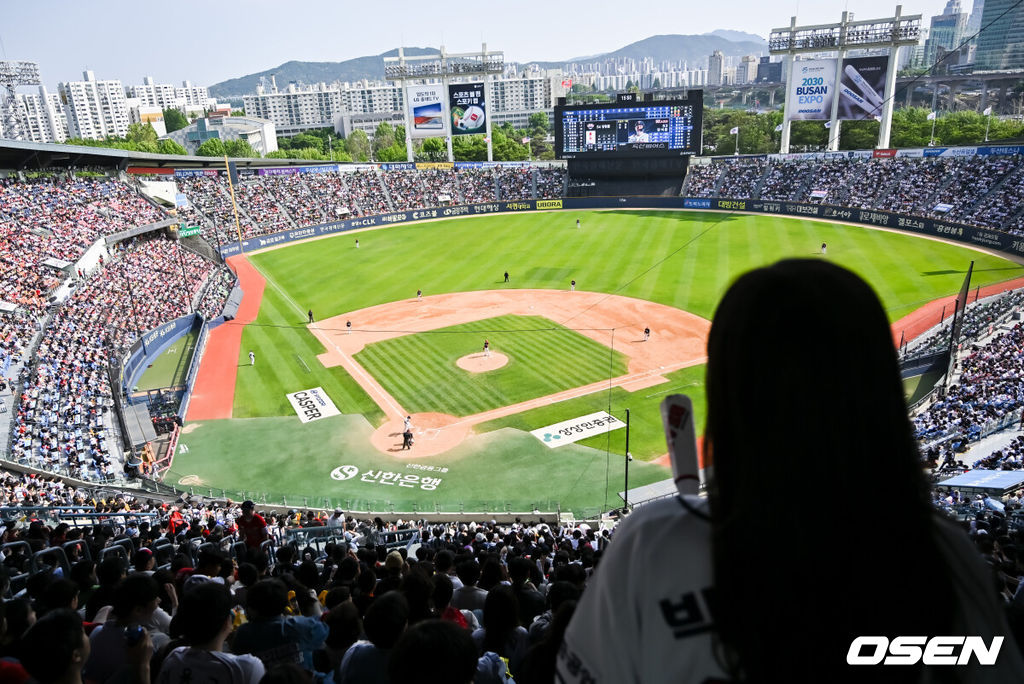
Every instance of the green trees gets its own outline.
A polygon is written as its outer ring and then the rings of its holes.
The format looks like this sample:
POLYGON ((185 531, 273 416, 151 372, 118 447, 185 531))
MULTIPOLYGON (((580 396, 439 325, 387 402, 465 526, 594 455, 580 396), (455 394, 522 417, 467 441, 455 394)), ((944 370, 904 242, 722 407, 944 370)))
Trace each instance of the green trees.
POLYGON ((159 140, 157 147, 157 152, 161 154, 187 155, 188 153, 185 147, 173 140, 169 139, 159 140))
POLYGON ((225 154, 225 147, 222 141, 218 138, 210 138, 201 144, 196 151, 196 156, 219 157, 223 157, 225 154))
POLYGON ((163 117, 166 129, 168 133, 184 128, 189 124, 187 117, 179 110, 175 108, 171 108, 163 110, 163 117))
POLYGON ((225 150, 228 156, 234 158, 261 158, 260 153, 255 150, 247 140, 243 139, 237 139, 235 140, 229 140, 224 143, 225 150))
POLYGON ((401 138, 398 137, 398 130, 387 122, 381 122, 375 130, 372 146, 373 157, 376 161, 387 162, 394 162, 407 161, 404 135, 404 127, 401 132, 401 138))
POLYGON ((370 161, 371 148, 368 136, 361 130, 356 129, 345 139, 346 149, 352 160, 362 162, 370 161))
POLYGON ((447 150, 444 138, 427 138, 422 141, 418 150, 414 150, 417 161, 432 162, 442 162, 447 161, 447 150))
MULTIPOLYGON (((782 111, 774 111, 761 114, 732 109, 704 109, 704 154, 726 155, 734 153, 736 136, 728 132, 734 127, 740 127, 740 154, 756 154, 778 152, 781 134, 774 129, 782 120, 782 111)), ((989 141, 1012 140, 1024 137, 1024 122, 987 116, 975 111, 939 112, 935 122, 935 144, 941 146, 984 145, 986 124, 989 125, 989 141)), ((894 148, 916 148, 928 146, 931 140, 932 121, 928 119, 929 110, 924 108, 902 108, 894 111, 889 145, 894 148)), ((790 148, 792 152, 825 150, 829 139, 829 129, 825 128, 822 121, 792 121, 791 126, 790 148)), ((875 148, 880 125, 875 119, 853 121, 843 121, 840 128, 839 149, 846 150, 875 148)))

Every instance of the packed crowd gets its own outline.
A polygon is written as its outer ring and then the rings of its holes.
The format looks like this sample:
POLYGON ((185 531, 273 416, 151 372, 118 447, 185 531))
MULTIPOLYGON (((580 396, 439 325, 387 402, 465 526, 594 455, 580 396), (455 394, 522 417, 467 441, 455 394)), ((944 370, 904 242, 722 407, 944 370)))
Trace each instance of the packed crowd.
MULTIPOLYGON (((1015 291, 1010 291, 978 301, 968 301, 964 315, 958 344, 963 345, 993 332, 993 326, 1010 312, 1016 310, 1024 303, 1024 290, 1019 289, 1015 291)), ((933 331, 914 340, 913 344, 908 346, 908 357, 918 357, 948 349, 952 312, 945 319, 946 325, 941 325, 933 331)))
POLYGON ((537 198, 559 198, 564 196, 566 191, 566 181, 567 175, 564 169, 557 167, 539 168, 536 174, 537 198))
POLYGON ((1024 184, 1020 155, 978 157, 865 159, 857 158, 771 160, 763 158, 740 158, 717 161, 711 164, 690 166, 683 192, 686 196, 809 202, 878 209, 904 214, 940 218, 1024 234, 1024 218, 1021 214, 1024 184))
MULTIPOLYGON (((333 172, 283 175, 243 176, 235 189, 243 238, 283 231, 293 227, 304 227, 353 217, 458 204, 533 198, 556 198, 564 195, 566 174, 562 168, 496 167, 492 169, 418 169, 358 170, 342 173, 333 172)), ((200 225, 207 240, 216 246, 236 240, 235 222, 227 179, 222 176, 208 175, 177 178, 178 188, 190 199, 190 206, 177 212, 190 225, 200 225)))
POLYGON ((966 352, 958 363, 959 379, 947 389, 944 396, 935 401, 913 419, 917 439, 926 443, 951 435, 955 436, 957 442, 964 443, 977 439, 985 425, 990 421, 1001 419, 1024 406, 1024 327, 1018 323, 1009 331, 998 334, 982 347, 966 352))
MULTIPOLYGON (((101 269, 88 278, 58 310, 44 333, 18 401, 11 443, 11 458, 22 463, 91 480, 105 480, 118 473, 115 448, 109 438, 111 394, 106 367, 112 356, 121 357, 141 333, 185 313, 213 270, 213 264, 163 238, 142 241, 135 240, 116 249, 101 269)), ((211 300, 210 309, 218 306, 211 300)))
POLYGON ((223 312, 225 304, 237 280, 236 275, 225 266, 218 266, 208 279, 196 309, 197 313, 201 314, 206 320, 211 320, 220 316, 223 312))
POLYGON ((496 179, 498 191, 498 199, 507 201, 533 197, 533 176, 532 169, 515 168, 499 168, 496 173, 496 179))
MULTIPOLYGON (((8 504, 28 506, 47 500, 92 514, 81 527, 6 508, 4 542, 27 542, 7 548, 0 571, 0 589, 14 598, 2 605, 8 621, 0 627, 0 651, 42 682, 40 661, 32 650, 45 626, 61 618, 87 635, 92 651, 77 664, 89 681, 108 682, 135 675, 138 682, 180 682, 186 665, 193 680, 219 670, 241 684, 258 684, 265 676, 338 683, 411 681, 423 671, 423 639, 445 645, 444 655, 433 652, 426 682, 552 682, 557 649, 576 603, 611 534, 585 526, 526 521, 447 524, 357 519, 336 508, 332 514, 257 511, 254 504, 163 503, 124 495, 102 497, 27 476, 1 474, 0 481, 12 493, 8 504), (305 533, 323 532, 316 544, 293 542, 292 534, 300 525, 305 533), (123 639, 127 626, 143 626, 139 648, 123 639), (20 617, 23 610, 35 612, 35 624, 20 617), (60 546, 67 560, 45 553, 60 546)), ((50 668, 64 669, 63 650, 50 657, 50 668)))
POLYGON ((160 221, 164 216, 148 202, 123 183, 109 179, 100 180, 52 177, 47 177, 32 181, 6 179, 0 180, 0 221, 11 224, 12 231, 49 238, 41 242, 41 254, 73 262, 100 237, 136 226, 160 221))
POLYGON ((443 183, 442 177, 450 175, 443 171, 433 170, 424 172, 413 170, 390 170, 381 172, 380 177, 386 189, 391 202, 391 206, 412 209, 418 209, 437 205, 436 193, 428 191, 429 184, 422 175, 431 174, 435 179, 443 183))

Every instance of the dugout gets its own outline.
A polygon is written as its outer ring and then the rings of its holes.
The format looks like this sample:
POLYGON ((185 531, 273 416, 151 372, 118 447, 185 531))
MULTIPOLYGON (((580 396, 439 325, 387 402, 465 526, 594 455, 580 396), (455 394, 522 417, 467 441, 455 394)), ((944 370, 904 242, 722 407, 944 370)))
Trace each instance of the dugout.
POLYGON ((940 482, 935 487, 956 489, 960 491, 962 495, 968 495, 972 498, 978 494, 986 494, 994 499, 998 499, 1024 487, 1024 470, 1017 470, 1011 471, 976 469, 940 482))

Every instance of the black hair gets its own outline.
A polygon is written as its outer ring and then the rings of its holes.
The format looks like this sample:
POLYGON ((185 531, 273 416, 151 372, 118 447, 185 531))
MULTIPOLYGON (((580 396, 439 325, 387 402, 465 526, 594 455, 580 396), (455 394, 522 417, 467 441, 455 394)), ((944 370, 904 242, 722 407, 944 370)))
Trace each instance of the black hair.
MULTIPOLYGON (((786 260, 741 276, 718 305, 708 339, 706 452, 714 468, 709 487, 714 585, 718 600, 712 609, 723 647, 722 665, 733 680, 767 682, 784 673, 789 681, 841 681, 852 676, 845 657, 854 637, 869 634, 951 634, 953 610, 934 610, 935 596, 953 598, 952 581, 938 547, 930 498, 907 413, 892 335, 884 310, 868 285, 853 273, 823 260, 786 260), (863 495, 862 475, 870 470, 875 504, 832 513, 810 510, 802 493, 826 486, 833 501, 855 501, 863 495), (800 643, 802 656, 794 660, 788 644, 800 643), (770 559, 751 570, 750 559, 770 559), (892 522, 899 521, 899 534, 891 533, 892 522)), ((870 677, 920 678, 902 668, 888 668, 870 677)))
POLYGON ((368 609, 364 618, 364 629, 368 640, 378 648, 385 649, 393 647, 398 640, 405 628, 409 617, 409 606, 405 597, 399 592, 391 591, 375 599, 368 609))
POLYGON ((449 605, 452 599, 454 590, 454 585, 450 578, 443 574, 439 574, 434 577, 433 581, 434 585, 433 589, 432 598, 435 609, 439 614, 449 605))
POLYGON ((483 620, 484 635, 482 646, 482 651, 492 651, 508 658, 510 654, 505 652, 505 646, 509 638, 519 625, 518 615, 519 611, 518 601, 510 586, 500 584, 489 591, 485 600, 483 620))
POLYGON ((83 630, 82 621, 78 614, 68 609, 53 610, 41 618, 26 632, 20 646, 20 662, 34 679, 44 684, 58 679, 67 672, 72 663, 74 650, 83 648, 86 637, 83 630))
POLYGON ((398 641, 390 657, 388 671, 392 682, 416 682, 420 684, 469 684, 473 681, 477 667, 477 657, 475 645, 469 632, 453 623, 440 620, 426 620, 409 628, 398 641), (431 665, 425 668, 422 661, 424 655, 429 655, 431 665))
POLYGON ((120 580, 124 573, 124 565, 122 559, 116 555, 113 554, 103 559, 99 564, 96 571, 98 582, 101 586, 112 586, 117 584, 120 580))
POLYGON ((43 610, 39 612, 46 612, 58 609, 77 609, 77 603, 74 607, 72 604, 78 596, 79 592, 79 586, 74 582, 70 580, 62 578, 57 578, 48 584, 43 593, 40 604, 43 610))
POLYGON ((124 619, 130 616, 133 609, 145 606, 158 597, 158 586, 153 578, 146 575, 137 574, 126 577, 120 584, 117 589, 112 606, 112 613, 119 618, 124 619))
POLYGON ((230 592, 225 585, 214 582, 202 582, 191 586, 184 593, 175 617, 187 642, 192 645, 199 645, 207 643, 219 633, 230 616, 233 600, 230 592))
POLYGON ((456 567, 456 574, 465 587, 474 585, 478 582, 481 573, 480 566, 476 561, 471 559, 460 562, 456 567))
POLYGON ((288 604, 288 588, 280 579, 266 579, 259 581, 247 589, 246 600, 246 608, 253 612, 256 619, 261 620, 268 620, 283 614, 288 604))
POLYGON ((245 587, 249 587, 256 583, 259 579, 259 572, 257 568, 253 563, 243 562, 238 566, 238 581, 245 587))

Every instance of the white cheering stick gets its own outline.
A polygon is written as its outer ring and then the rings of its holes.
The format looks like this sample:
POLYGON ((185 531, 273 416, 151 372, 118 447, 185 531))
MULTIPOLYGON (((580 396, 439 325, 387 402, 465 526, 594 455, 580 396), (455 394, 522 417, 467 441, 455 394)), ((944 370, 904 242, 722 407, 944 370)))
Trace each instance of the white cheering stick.
POLYGON ((705 473, 699 465, 694 424, 692 402, 687 395, 670 395, 661 402, 661 412, 672 469, 674 482, 680 494, 698 494, 701 482, 705 473))
POLYGON ((883 101, 874 89, 852 65, 847 65, 844 70, 866 99, 872 102, 876 107, 882 105, 883 101))

